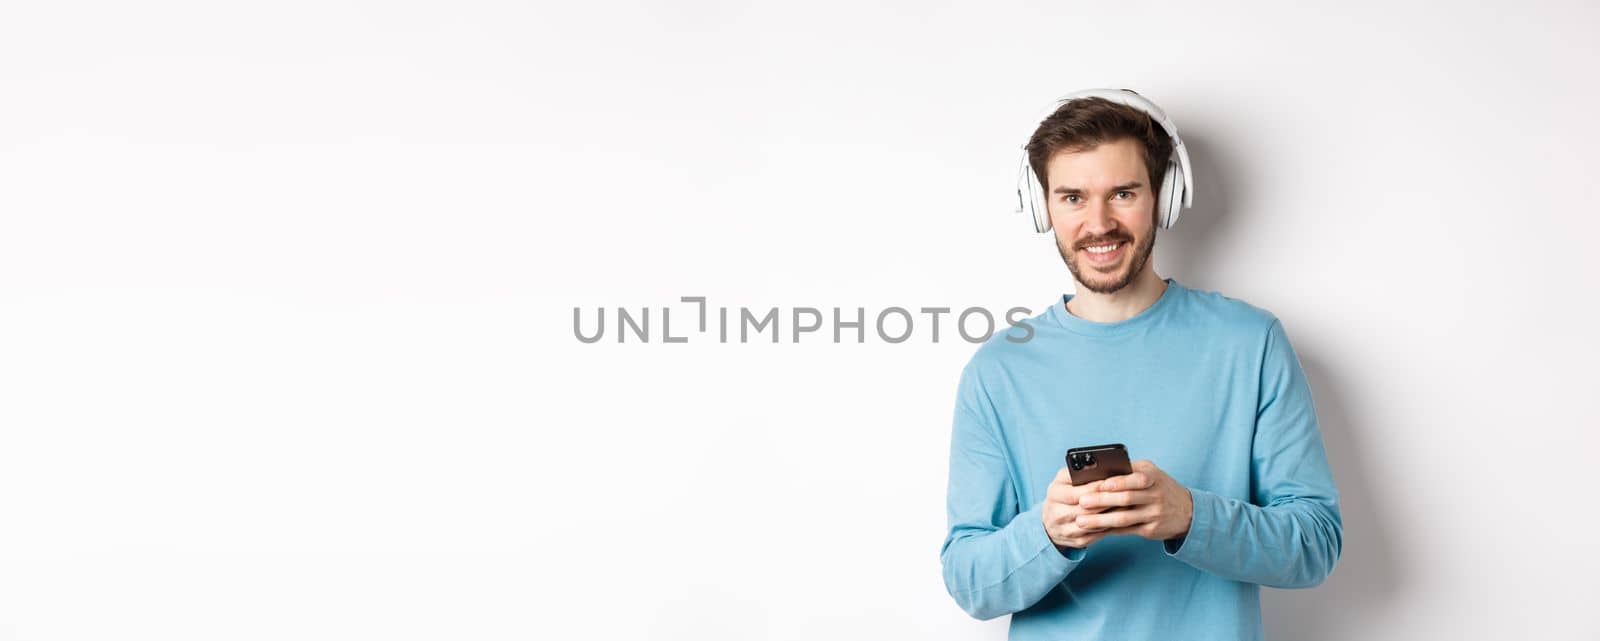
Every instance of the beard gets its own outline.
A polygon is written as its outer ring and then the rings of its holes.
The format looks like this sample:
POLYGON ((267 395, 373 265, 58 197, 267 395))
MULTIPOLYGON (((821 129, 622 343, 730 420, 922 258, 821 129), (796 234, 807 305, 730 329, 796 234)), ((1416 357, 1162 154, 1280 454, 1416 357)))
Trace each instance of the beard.
POLYGON ((1132 238, 1121 232, 1076 242, 1072 248, 1057 239, 1058 250, 1076 281, 1092 292, 1104 294, 1113 293, 1127 286, 1144 268, 1153 250, 1157 225, 1152 225, 1149 234, 1138 241, 1133 250, 1122 262, 1123 266, 1116 272, 1107 274, 1089 266, 1091 278, 1086 276, 1077 259, 1078 253, 1075 249, 1114 241, 1133 244, 1132 238))

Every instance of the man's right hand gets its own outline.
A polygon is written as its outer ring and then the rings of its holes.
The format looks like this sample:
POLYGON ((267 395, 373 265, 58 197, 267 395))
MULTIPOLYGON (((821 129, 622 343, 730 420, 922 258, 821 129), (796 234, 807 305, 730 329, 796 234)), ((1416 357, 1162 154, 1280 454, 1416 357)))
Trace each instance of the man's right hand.
POLYGON ((1048 489, 1042 507, 1042 519, 1048 536, 1063 553, 1066 547, 1085 548, 1106 535, 1107 530, 1085 530, 1078 528, 1075 522, 1078 515, 1099 513, 1105 510, 1107 506, 1086 509, 1078 507, 1078 500, 1081 496, 1099 490, 1102 481, 1097 481, 1081 486, 1072 486, 1070 478, 1070 467, 1062 466, 1048 489))

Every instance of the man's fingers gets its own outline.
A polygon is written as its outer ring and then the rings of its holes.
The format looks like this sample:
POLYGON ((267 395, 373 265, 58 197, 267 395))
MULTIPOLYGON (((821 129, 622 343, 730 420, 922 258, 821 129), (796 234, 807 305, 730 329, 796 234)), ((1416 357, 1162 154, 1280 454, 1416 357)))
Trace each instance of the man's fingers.
POLYGON ((1145 524, 1137 524, 1135 525, 1101 530, 1096 532, 1097 536, 1107 536, 1123 534, 1133 534, 1137 535, 1141 534, 1140 530, 1145 524))
POLYGON ((1087 508, 1109 506, 1124 506, 1145 504, 1155 502, 1158 498, 1156 492, 1145 490, 1114 492, 1100 491, 1079 496, 1077 505, 1081 508, 1087 508))
POLYGON ((1068 504, 1077 505, 1079 500, 1084 494, 1099 491, 1102 481, 1096 481, 1082 486, 1066 486, 1065 493, 1066 498, 1064 502, 1068 504))
POLYGON ((1096 532, 1094 533, 1086 533, 1076 538, 1072 547, 1085 548, 1104 537, 1103 533, 1096 532))
POLYGON ((1148 516, 1145 510, 1120 510, 1107 513, 1091 514, 1081 514, 1077 516, 1074 523, 1080 530, 1095 531, 1133 526, 1148 521, 1148 516))
POLYGON ((1102 481, 1101 491, 1116 491, 1146 489, 1153 485, 1153 477, 1146 472, 1136 471, 1130 474, 1110 477, 1102 481))
POLYGON ((1046 489, 1046 499, 1070 505, 1076 505, 1080 496, 1087 492, 1098 491, 1101 481, 1097 481, 1081 486, 1072 486, 1069 481, 1058 475, 1057 480, 1046 489))

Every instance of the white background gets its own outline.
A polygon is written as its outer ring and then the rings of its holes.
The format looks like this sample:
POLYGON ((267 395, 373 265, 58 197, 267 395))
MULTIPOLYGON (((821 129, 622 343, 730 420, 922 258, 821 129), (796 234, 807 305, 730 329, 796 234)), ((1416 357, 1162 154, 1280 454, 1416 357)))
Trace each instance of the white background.
POLYGON ((0 11, 0 639, 1003 639, 1006 620, 970 620, 945 593, 938 562, 954 384, 974 345, 920 328, 909 342, 832 345, 825 333, 763 344, 578 342, 571 310, 675 307, 674 335, 691 328, 681 296, 707 296, 712 307, 1041 307, 1072 285, 1050 241, 1010 211, 1017 148, 1054 97, 1087 86, 1132 87, 1162 105, 1179 125, 1195 162, 1196 204, 1157 244, 1157 272, 1264 307, 1283 319, 1312 383, 1346 518, 1344 555, 1332 578, 1313 590, 1263 592, 1271 639, 1594 638, 1597 561, 1594 295, 1600 50, 1593 35, 1600 11, 1585 3, 1327 4, 900 4, 896 5, 320 2, 7 3, 0 11))

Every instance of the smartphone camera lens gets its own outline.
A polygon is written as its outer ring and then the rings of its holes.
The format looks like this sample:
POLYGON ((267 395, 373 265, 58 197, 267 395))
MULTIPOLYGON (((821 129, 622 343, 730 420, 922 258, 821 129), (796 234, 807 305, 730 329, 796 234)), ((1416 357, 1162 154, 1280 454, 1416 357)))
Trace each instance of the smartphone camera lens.
POLYGON ((1069 459, 1069 467, 1073 470, 1080 470, 1094 465, 1094 456, 1090 453, 1076 453, 1069 459))

